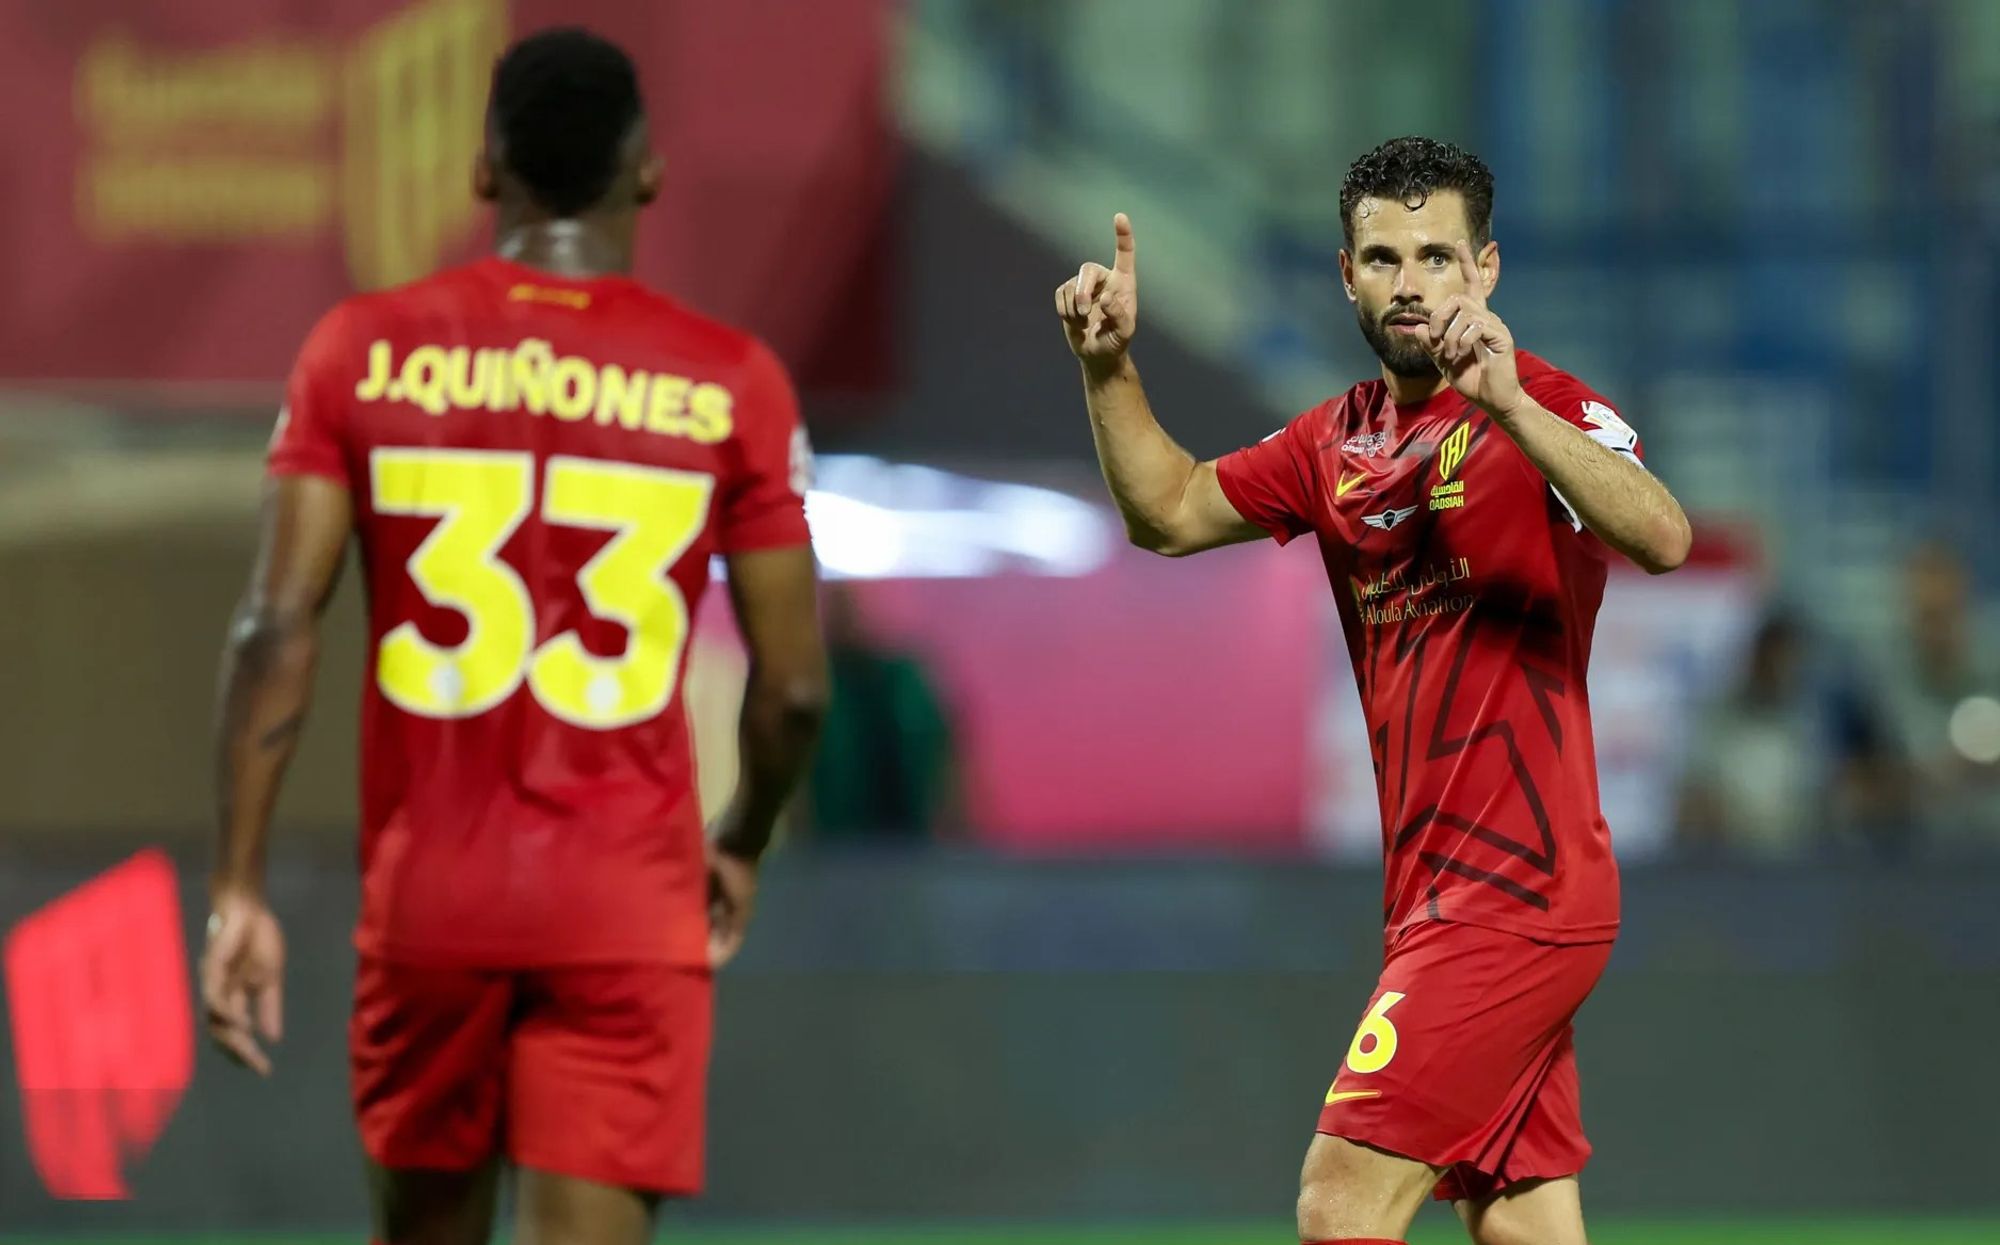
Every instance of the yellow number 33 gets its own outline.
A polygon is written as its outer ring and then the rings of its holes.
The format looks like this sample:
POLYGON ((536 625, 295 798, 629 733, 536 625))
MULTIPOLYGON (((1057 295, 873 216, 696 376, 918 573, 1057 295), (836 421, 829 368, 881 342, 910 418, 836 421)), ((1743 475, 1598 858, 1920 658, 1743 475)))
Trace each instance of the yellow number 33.
POLYGON ((529 453, 379 448, 370 457, 373 504, 379 514, 437 518, 436 526, 408 560, 407 571, 428 602, 465 617, 467 637, 454 647, 433 643, 409 620, 386 632, 378 648, 377 683, 385 697, 409 713, 440 719, 470 718, 500 705, 526 681, 537 701, 552 715, 585 729, 609 730, 647 721, 670 704, 690 623, 685 597, 666 573, 692 546, 705 525, 714 489, 712 475, 562 456, 549 459, 541 504, 544 522, 610 531, 614 537, 577 574, 577 585, 592 614, 627 628, 627 650, 615 659, 591 655, 573 629, 537 645, 534 596, 517 571, 498 556, 533 508, 535 464, 529 453))

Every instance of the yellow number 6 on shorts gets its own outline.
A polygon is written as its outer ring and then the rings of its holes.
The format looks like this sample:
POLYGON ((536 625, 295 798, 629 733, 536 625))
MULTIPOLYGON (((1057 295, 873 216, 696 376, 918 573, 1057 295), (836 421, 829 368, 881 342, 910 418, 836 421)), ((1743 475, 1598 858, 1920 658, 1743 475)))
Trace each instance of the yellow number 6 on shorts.
POLYGON ((1348 1051, 1345 1062, 1348 1069, 1357 1074, 1374 1073, 1387 1066, 1395 1056, 1398 1042, 1398 1033, 1387 1017, 1389 1010, 1406 997, 1403 993, 1390 991, 1383 994, 1362 1019, 1348 1051), (1364 1051, 1364 1041, 1371 1037, 1375 1040, 1372 1047, 1364 1051))

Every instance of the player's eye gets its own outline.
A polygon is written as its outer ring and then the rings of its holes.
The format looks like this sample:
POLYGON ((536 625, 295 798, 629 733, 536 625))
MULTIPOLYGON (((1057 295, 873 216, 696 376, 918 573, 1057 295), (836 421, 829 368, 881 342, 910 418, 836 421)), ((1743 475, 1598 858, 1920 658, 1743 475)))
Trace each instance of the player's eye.
POLYGON ((1446 265, 1448 257, 1437 253, 1433 253, 1425 258, 1425 265, 1433 270, 1442 270, 1446 265))

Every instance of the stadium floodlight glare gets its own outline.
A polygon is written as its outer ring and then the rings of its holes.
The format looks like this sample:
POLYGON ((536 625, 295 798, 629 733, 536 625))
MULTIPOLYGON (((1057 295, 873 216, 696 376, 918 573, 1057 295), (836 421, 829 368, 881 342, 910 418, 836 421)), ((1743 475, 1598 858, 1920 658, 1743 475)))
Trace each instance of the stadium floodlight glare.
POLYGON ((828 578, 964 578, 1009 573, 1072 577, 1090 574, 1108 562, 1115 542, 1109 515, 1092 504, 1051 489, 1015 483, 988 481, 936 469, 853 455, 827 455, 816 462, 817 483, 806 499, 815 548, 828 578))
POLYGON ((1961 700, 1950 715, 1947 728, 1949 740, 1961 756, 1976 764, 1990 765, 2000 761, 2000 701, 1988 696, 1976 695, 1961 700))

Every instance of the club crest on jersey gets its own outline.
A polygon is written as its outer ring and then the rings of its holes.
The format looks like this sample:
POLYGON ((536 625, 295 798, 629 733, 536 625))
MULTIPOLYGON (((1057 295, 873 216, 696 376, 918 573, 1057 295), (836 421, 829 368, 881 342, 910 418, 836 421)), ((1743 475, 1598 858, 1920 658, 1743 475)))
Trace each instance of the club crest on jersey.
POLYGON ((1452 478, 1469 452, 1471 428, 1469 421, 1461 424, 1439 444, 1437 455, 1437 465, 1440 482, 1431 489, 1429 497, 1429 510, 1434 511, 1462 508, 1465 504, 1465 480, 1452 478))
POLYGON ((1363 516, 1362 521, 1367 525, 1385 531, 1391 531, 1414 515, 1419 508, 1413 505, 1408 507, 1387 509, 1379 513, 1363 516))
POLYGON ((1468 453, 1471 430, 1469 421, 1461 424, 1439 444, 1437 455, 1438 476, 1441 481, 1450 481, 1468 453))

